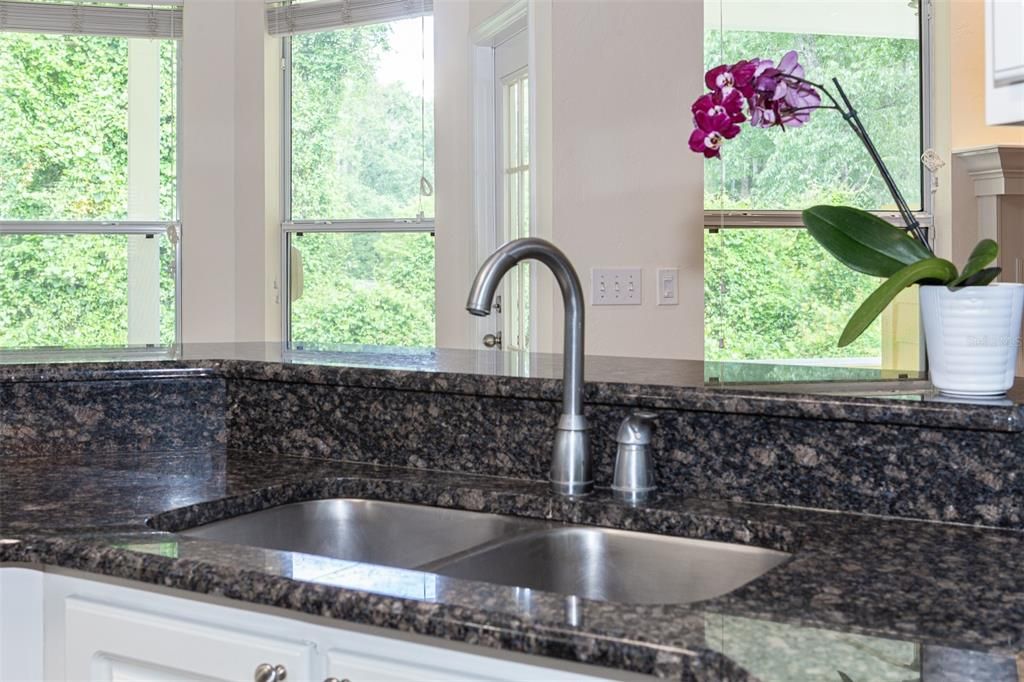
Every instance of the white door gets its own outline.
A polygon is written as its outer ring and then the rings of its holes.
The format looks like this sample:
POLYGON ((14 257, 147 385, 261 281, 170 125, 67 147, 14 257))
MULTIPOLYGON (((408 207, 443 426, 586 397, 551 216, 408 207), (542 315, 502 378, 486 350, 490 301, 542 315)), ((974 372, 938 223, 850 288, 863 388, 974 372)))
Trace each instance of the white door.
POLYGON ((189 682, 230 681, 253 680, 260 665, 283 666, 288 680, 308 680, 312 678, 314 646, 310 643, 272 638, 221 626, 135 610, 71 596, 65 602, 65 676, 66 680, 189 682))
MULTIPOLYGON (((529 144, 530 140, 528 58, 528 33, 524 29, 494 48, 495 153, 496 243, 500 244, 531 235, 529 144)), ((531 337, 532 263, 523 263, 505 276, 496 318, 497 328, 501 332, 502 349, 527 351, 531 349, 531 337)))

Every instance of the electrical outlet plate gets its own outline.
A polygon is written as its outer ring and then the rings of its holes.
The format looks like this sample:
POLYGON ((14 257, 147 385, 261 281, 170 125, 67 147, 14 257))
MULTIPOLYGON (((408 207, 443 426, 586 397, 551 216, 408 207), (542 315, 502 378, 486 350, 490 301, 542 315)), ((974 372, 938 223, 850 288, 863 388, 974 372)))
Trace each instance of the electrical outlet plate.
POLYGON ((591 301, 592 305, 642 305, 642 268, 593 268, 592 273, 592 292, 591 301))

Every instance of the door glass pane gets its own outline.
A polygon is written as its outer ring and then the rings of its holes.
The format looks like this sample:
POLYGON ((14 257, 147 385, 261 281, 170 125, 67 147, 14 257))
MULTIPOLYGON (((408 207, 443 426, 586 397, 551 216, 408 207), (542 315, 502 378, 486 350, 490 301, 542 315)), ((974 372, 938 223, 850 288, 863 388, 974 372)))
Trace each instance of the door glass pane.
POLYGON ((291 303, 291 337, 296 348, 328 347, 343 344, 431 347, 434 343, 434 238, 428 233, 310 233, 292 236, 292 244, 301 253, 303 277, 302 296, 291 303))
POLYGON ((726 229, 705 235, 705 357, 709 360, 783 361, 789 363, 862 366, 917 370, 920 362, 919 316, 915 288, 909 289, 884 312, 857 341, 844 348, 837 348, 836 344, 851 314, 882 280, 852 271, 826 253, 803 229, 751 229, 726 229))
MULTIPOLYGON (((505 242, 530 236, 529 160, 528 77, 524 70, 502 82, 502 163, 503 187, 501 225, 501 241, 505 242)), ((503 350, 530 350, 530 308, 532 263, 524 262, 512 269, 506 276, 503 283, 504 298, 501 311, 503 350)))
POLYGON ((168 345, 174 342, 175 306, 174 282, 175 262, 174 249, 163 234, 149 239, 141 235, 9 235, 0 235, 0 347, 65 347, 82 348, 158 343, 168 345))

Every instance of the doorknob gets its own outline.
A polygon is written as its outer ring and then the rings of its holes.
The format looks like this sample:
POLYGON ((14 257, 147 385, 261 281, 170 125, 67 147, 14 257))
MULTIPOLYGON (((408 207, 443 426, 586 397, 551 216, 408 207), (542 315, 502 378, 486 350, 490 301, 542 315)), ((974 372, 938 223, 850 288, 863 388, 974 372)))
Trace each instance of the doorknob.
POLYGON ((502 348, 502 334, 500 331, 493 334, 487 334, 483 337, 482 341, 485 347, 490 348, 495 348, 493 347, 502 348))

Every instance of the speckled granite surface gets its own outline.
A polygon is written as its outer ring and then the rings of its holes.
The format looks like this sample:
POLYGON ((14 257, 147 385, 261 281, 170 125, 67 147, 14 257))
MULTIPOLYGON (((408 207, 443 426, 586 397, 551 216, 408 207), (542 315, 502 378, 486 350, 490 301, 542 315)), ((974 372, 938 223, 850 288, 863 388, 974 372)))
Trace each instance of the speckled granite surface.
POLYGON ((0 354, 0 539, 0 561, 60 566, 421 634, 679 679, 1015 680, 1024 641, 1024 475, 1024 423, 1016 397, 991 405, 940 402, 920 380, 858 370, 710 366, 698 363, 590 358, 587 395, 600 484, 610 479, 612 437, 620 419, 639 405, 658 411, 656 458, 663 495, 641 510, 618 506, 602 491, 583 502, 553 498, 542 483, 560 394, 558 358, 450 351, 354 352, 283 357, 275 347, 196 348, 172 357, 94 354, 41 365, 25 354, 0 354), (340 496, 393 500, 761 545, 795 553, 792 560, 732 594, 689 606, 642 606, 601 603, 472 582, 425 573, 210 542, 173 534, 183 527, 287 502, 340 496), (962 522, 999 529, 880 518, 795 508, 809 507, 962 522))
POLYGON ((0 479, 0 537, 22 540, 0 545, 0 561, 54 565, 469 643, 647 673, 670 679, 840 679, 839 670, 853 680, 926 679, 1017 680, 1015 658, 1024 648, 1024 576, 1018 567, 1024 552, 1024 533, 744 504, 664 497, 647 507, 635 510, 612 503, 605 492, 581 502, 555 498, 539 483, 274 455, 199 449, 191 452, 85 453, 60 457, 10 454, 3 461, 0 479), (338 496, 392 500, 761 545, 794 552, 791 560, 737 591, 709 601, 682 606, 608 604, 439 576, 278 551, 245 548, 175 535, 173 530, 287 502, 338 496))
MULTIPOLYGON (((282 357, 273 347, 260 344, 236 349, 194 348, 200 358, 221 355, 231 359, 113 360, 83 364, 0 364, 0 448, 31 452, 204 447, 225 444, 232 449, 545 480, 560 402, 557 357, 454 351, 359 352, 282 357)), ((737 367, 685 362, 591 358, 587 400, 597 485, 609 485, 615 453, 614 435, 622 419, 639 406, 657 412, 655 467, 661 488, 679 495, 818 508, 1024 529, 1024 433, 1020 432, 1020 406, 922 402, 930 394, 920 391, 917 401, 702 387, 700 377, 707 372, 749 379, 737 367)), ((832 374, 823 368, 755 368, 747 371, 759 380, 775 377, 775 389, 816 378, 822 386, 832 374)), ((876 371, 859 370, 863 385, 875 391, 892 380, 876 371)), ((833 371, 843 381, 859 374, 849 368, 833 371)))
MULTIPOLYGON (((844 367, 792 366, 588 356, 586 362, 587 402, 700 410, 718 413, 750 414, 939 427, 1024 432, 1024 379, 1003 400, 950 402, 936 393, 922 376, 913 373, 844 367)), ((143 372, 159 372, 170 376, 207 375, 262 381, 300 382, 368 388, 445 392, 476 396, 496 396, 559 401, 561 394, 561 359, 559 355, 436 349, 347 348, 337 352, 285 352, 276 344, 198 344, 168 351, 70 351, 61 355, 0 351, 0 382, 86 380, 99 376, 131 377, 143 372)))

